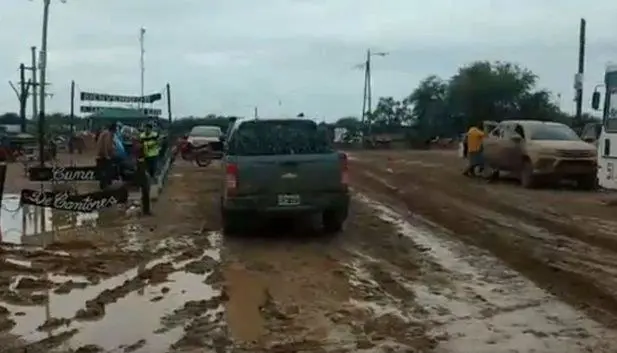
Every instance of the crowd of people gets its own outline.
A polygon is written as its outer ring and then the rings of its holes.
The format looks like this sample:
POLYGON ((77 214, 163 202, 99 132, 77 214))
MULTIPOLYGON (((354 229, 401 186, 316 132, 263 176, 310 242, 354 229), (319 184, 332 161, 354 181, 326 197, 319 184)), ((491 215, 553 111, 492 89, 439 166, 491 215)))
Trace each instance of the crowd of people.
POLYGON ((101 172, 100 185, 101 189, 107 188, 118 176, 122 179, 126 179, 135 172, 137 164, 137 160, 143 158, 148 175, 152 178, 156 175, 161 148, 159 133, 153 127, 151 123, 146 124, 144 128, 137 137, 128 142, 123 135, 123 131, 126 127, 119 123, 115 122, 96 134, 96 162, 98 167, 101 172), (127 150, 127 146, 130 146, 131 150, 127 150))

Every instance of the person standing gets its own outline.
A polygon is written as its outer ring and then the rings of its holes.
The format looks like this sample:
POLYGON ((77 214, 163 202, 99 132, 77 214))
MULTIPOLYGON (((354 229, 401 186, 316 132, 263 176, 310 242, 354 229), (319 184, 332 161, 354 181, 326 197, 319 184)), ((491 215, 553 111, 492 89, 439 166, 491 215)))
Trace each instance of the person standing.
POLYGON ((482 171, 484 165, 483 152, 483 148, 482 144, 485 134, 481 128, 481 124, 477 123, 470 128, 467 133, 465 138, 466 152, 467 157, 469 162, 466 168, 463 173, 466 176, 475 176, 475 171, 477 167, 482 171))
POLYGON ((158 132, 154 131, 152 123, 146 123, 144 131, 140 135, 140 143, 143 149, 144 156, 147 169, 148 173, 153 179, 157 170, 158 159, 160 151, 159 136, 158 132))
POLYGON ((112 122, 107 129, 101 131, 97 140, 97 155, 96 164, 99 171, 99 186, 101 190, 105 189, 112 184, 114 172, 114 163, 113 159, 116 153, 114 143, 114 136, 117 130, 117 124, 112 122))

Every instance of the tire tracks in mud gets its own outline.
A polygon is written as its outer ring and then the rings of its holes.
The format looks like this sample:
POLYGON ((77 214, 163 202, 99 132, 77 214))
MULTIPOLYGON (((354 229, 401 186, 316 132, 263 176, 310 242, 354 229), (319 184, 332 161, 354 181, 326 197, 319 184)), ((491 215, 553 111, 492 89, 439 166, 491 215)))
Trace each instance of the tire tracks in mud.
POLYGON ((485 251, 472 247, 448 237, 433 226, 413 218, 402 216, 392 208, 360 194, 358 198, 373 208, 381 218, 395 226, 400 234, 422 252, 418 255, 425 260, 419 262, 422 266, 416 281, 402 280, 402 275, 391 268, 392 278, 399 281, 400 285, 416 294, 416 303, 421 305, 423 318, 437 327, 431 331, 439 339, 438 352, 522 352, 535 351, 558 352, 562 351, 581 352, 595 351, 613 352, 616 347, 614 342, 617 333, 606 329, 537 287, 528 280, 509 268, 485 251))
POLYGON ((416 309, 401 309, 413 306, 413 293, 399 285, 379 263, 367 263, 367 257, 357 255, 358 239, 365 239, 365 249, 385 256, 387 265, 406 269, 397 271, 412 275, 417 267, 408 251, 396 245, 400 238, 389 224, 377 218, 370 209, 354 201, 346 228, 342 233, 332 237, 320 234, 318 230, 308 230, 309 226, 301 225, 296 230, 285 224, 275 224, 269 229, 249 233, 241 237, 226 239, 223 268, 226 292, 230 298, 226 305, 226 316, 234 346, 240 352, 291 352, 302 351, 313 352, 406 351, 428 350, 435 346, 435 340, 428 335, 426 326, 411 316, 416 309))
MULTIPOLYGON (((365 162, 355 161, 352 176, 352 183, 368 193, 386 195, 385 200, 421 216, 453 232, 454 236, 469 244, 489 251, 506 263, 512 268, 522 273, 547 291, 563 299, 570 304, 587 312, 595 319, 611 327, 617 323, 617 300, 615 294, 585 274, 566 270, 558 265, 560 253, 555 251, 545 252, 536 235, 528 232, 533 231, 554 231, 555 228, 547 229, 527 218, 522 218, 530 227, 518 228, 523 222, 512 221, 512 226, 506 227, 503 222, 479 215, 503 212, 506 218, 512 216, 499 207, 492 204, 493 210, 486 210, 482 204, 477 204, 467 196, 462 199, 469 202, 464 204, 459 198, 462 191, 451 191, 456 185, 449 187, 439 184, 439 187, 428 187, 432 184, 411 173, 395 176, 365 162)), ((521 216, 519 212, 513 217, 521 216)))

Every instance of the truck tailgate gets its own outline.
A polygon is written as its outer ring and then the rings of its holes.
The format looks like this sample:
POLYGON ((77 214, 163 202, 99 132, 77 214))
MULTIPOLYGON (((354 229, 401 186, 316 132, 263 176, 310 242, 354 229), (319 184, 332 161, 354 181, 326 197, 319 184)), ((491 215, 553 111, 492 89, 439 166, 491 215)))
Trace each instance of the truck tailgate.
POLYGON ((238 167, 238 194, 273 194, 321 192, 338 191, 342 190, 340 154, 336 153, 321 154, 283 155, 261 156, 238 156, 233 158, 238 167))

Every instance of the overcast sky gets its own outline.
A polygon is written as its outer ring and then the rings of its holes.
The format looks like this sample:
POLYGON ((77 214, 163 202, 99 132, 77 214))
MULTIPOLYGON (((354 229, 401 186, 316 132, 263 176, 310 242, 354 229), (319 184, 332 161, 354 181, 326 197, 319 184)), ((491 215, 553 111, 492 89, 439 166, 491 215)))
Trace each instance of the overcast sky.
MULTIPOLYGON (((345 115, 357 115, 361 112, 363 73, 352 66, 363 61, 367 48, 390 52, 389 56, 374 58, 374 96, 402 97, 410 93, 425 76, 432 74, 449 77, 462 65, 480 59, 514 61, 530 68, 540 76, 540 86, 562 95, 561 105, 564 110, 573 110, 573 76, 577 67, 578 28, 580 17, 586 17, 588 35, 585 110, 594 86, 601 81, 605 63, 617 59, 617 0, 465 0, 233 0, 217 1, 195 0, 69 0, 66 4, 52 0, 49 34, 48 76, 54 96, 48 100, 48 111, 69 111, 70 80, 76 80, 77 90, 119 94, 140 94, 139 53, 139 27, 146 27, 146 93, 161 92, 167 82, 171 83, 175 116, 202 115, 209 113, 250 115, 258 105, 261 115, 294 115, 301 111, 310 116, 332 120, 345 115)), ((18 81, 18 63, 30 61, 30 47, 41 43, 42 0, 0 0, 0 79, 0 111, 18 111, 17 99, 7 80, 18 81)))

